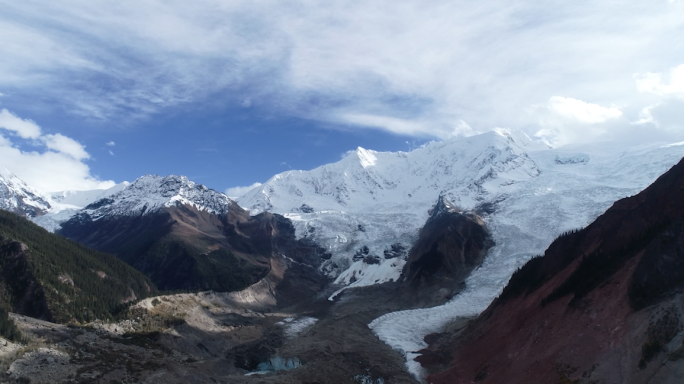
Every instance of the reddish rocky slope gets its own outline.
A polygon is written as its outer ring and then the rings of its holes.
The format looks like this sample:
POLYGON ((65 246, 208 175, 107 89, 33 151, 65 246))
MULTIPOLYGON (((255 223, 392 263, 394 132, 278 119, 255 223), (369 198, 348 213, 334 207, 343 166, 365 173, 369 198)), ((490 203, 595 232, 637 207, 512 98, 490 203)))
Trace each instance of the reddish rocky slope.
POLYGON ((476 320, 459 334, 434 335, 430 337, 431 345, 418 360, 432 372, 443 371, 428 376, 429 383, 680 383, 684 374, 683 316, 684 296, 684 161, 678 164, 638 195, 620 200, 588 227, 559 237, 541 257, 532 260, 513 276, 500 297, 476 320))

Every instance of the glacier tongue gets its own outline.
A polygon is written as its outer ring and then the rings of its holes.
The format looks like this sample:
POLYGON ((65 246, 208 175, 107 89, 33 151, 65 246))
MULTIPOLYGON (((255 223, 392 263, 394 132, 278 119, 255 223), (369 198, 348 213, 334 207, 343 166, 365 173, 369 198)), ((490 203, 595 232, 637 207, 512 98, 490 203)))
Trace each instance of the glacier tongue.
POLYGON ((443 195, 464 211, 478 207, 489 213, 484 217, 496 243, 482 264, 466 281, 467 289, 440 307, 391 313, 377 319, 369 325, 381 339, 407 356, 407 366, 415 376, 421 378, 420 366, 413 360, 414 352, 426 346, 422 337, 438 330, 454 317, 478 315, 498 295, 514 271, 535 255, 542 254, 555 237, 565 231, 586 226, 617 200, 640 192, 684 156, 684 144, 652 144, 630 147, 607 143, 551 148, 532 141, 521 133, 498 130, 481 135, 432 143, 408 153, 376 152, 359 148, 338 162, 307 171, 294 171, 281 173, 237 200, 254 214, 267 210, 285 215, 294 221, 298 237, 311 237, 333 254, 321 267, 345 287, 375 284, 399 278, 406 258, 383 259, 383 252, 393 243, 412 244, 439 196, 443 195), (380 263, 367 264, 361 257, 365 254, 380 256, 380 263))

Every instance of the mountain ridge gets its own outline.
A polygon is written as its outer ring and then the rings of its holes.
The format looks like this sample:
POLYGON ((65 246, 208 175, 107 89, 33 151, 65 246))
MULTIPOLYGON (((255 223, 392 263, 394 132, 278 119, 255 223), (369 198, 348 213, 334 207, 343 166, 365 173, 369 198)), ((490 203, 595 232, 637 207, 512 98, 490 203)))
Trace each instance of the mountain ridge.
POLYGON ((50 204, 42 194, 28 185, 4 167, 0 167, 0 209, 4 209, 31 218, 43 215, 51 208, 50 204))

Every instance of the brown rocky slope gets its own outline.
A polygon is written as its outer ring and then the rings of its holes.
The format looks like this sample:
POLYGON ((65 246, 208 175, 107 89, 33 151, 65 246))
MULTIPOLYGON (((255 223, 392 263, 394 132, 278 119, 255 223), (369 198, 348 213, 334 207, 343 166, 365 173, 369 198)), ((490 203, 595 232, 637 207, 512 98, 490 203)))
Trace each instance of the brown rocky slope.
POLYGON ((271 258, 283 253, 298 263, 312 267, 314 272, 310 277, 315 291, 328 282, 314 269, 319 265, 325 250, 304 239, 296 240, 294 230, 289 220, 279 215, 265 213, 252 217, 236 204, 232 204, 227 212, 220 214, 199 210, 193 206, 180 204, 172 207, 166 207, 152 214, 136 216, 122 216, 93 220, 86 215, 78 216, 63 224, 59 234, 98 250, 114 254, 148 276, 161 290, 200 290, 231 291, 240 290, 266 277, 271 269, 271 258))
POLYGON ((513 276, 499 298, 460 334, 431 335, 430 346, 418 360, 433 373, 426 381, 434 383, 679 383, 684 375, 683 317, 684 309, 684 160, 638 195, 620 200, 587 228, 561 236, 550 246, 543 257, 533 259, 513 276))

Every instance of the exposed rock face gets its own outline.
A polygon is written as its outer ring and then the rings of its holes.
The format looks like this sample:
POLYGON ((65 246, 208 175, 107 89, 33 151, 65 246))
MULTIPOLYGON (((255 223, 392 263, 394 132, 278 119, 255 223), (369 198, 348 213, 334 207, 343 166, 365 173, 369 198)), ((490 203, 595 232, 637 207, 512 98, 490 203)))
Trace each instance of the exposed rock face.
POLYGON ((430 216, 425 225, 420 231, 419 238, 411 250, 406 264, 403 271, 403 283, 408 286, 414 295, 426 299, 441 290, 441 296, 450 296, 464 280, 473 269, 480 265, 489 248, 494 245, 482 219, 476 214, 472 212, 462 212, 445 197, 440 195, 438 202, 430 212, 430 216))
POLYGON ((0 167, 0 209, 4 209, 22 216, 33 218, 41 215, 50 209, 50 205, 40 193, 30 187, 23 181, 4 168, 0 167))
POLYGON ((684 373, 683 347, 684 285, 684 165, 683 160, 640 194, 620 200, 587 228, 561 236, 548 249, 543 257, 533 259, 514 275, 503 292, 478 319, 459 335, 449 334, 431 336, 431 346, 418 361, 433 371, 448 370, 428 377, 429 383, 528 383, 533 382, 678 383, 684 373))
MULTIPOLYGON (((271 268, 270 258, 281 253, 297 262, 313 267, 319 266, 324 251, 308 240, 296 240, 291 223, 282 216, 266 213, 251 217, 249 213, 224 195, 191 182, 184 177, 170 176, 165 177, 145 176, 118 193, 94 203, 62 225, 60 234, 98 250, 114 254, 150 277, 160 289, 169 290, 181 289, 227 291, 239 290, 257 282, 268 274, 271 268)), ((319 274, 312 268, 314 275, 319 274)))

